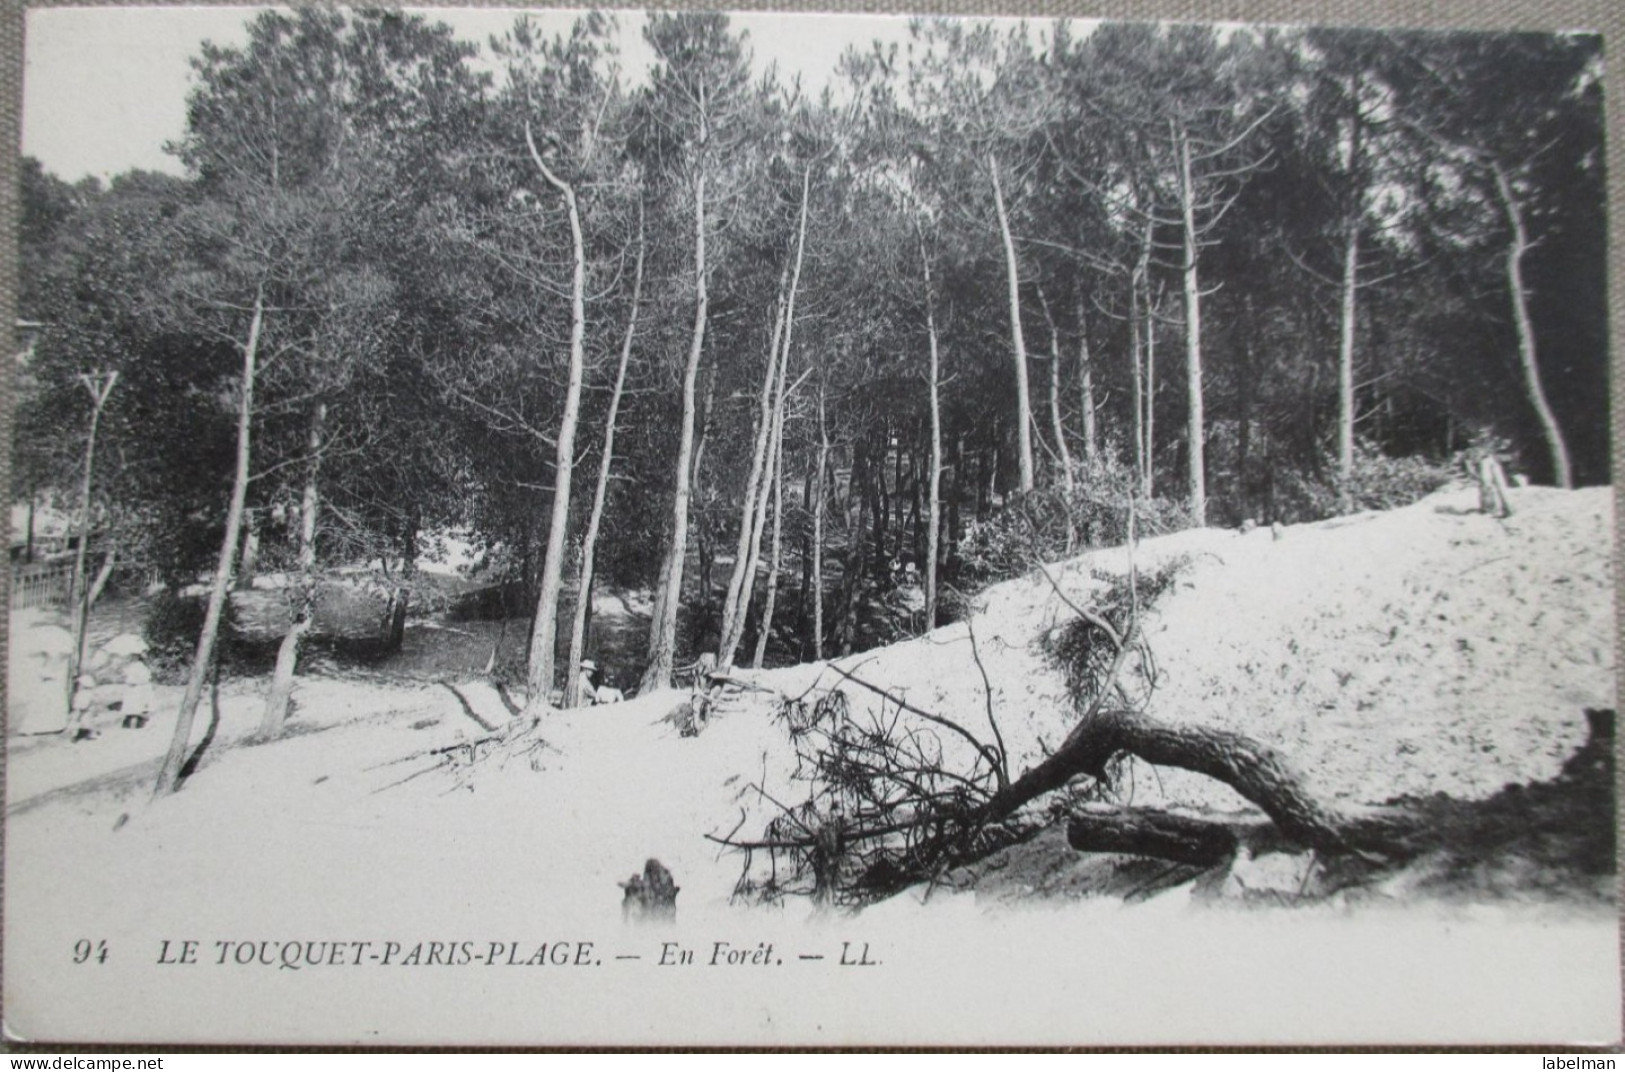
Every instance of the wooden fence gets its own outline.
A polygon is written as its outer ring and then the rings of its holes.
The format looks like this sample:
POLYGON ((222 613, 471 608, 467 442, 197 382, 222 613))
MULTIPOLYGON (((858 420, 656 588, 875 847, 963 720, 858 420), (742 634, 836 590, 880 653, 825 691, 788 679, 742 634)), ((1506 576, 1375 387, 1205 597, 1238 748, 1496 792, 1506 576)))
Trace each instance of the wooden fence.
POLYGON ((47 606, 67 606, 72 570, 72 562, 59 562, 14 567, 12 572, 11 605, 13 609, 18 609, 47 606))

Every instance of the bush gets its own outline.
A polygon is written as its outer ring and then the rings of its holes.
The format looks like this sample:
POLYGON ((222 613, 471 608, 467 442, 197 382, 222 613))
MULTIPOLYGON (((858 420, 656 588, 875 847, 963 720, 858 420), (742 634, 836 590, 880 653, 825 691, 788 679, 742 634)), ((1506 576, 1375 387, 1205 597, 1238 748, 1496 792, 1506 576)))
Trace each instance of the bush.
POLYGON ((969 524, 959 549, 966 575, 986 584, 1029 573, 1037 563, 1061 560, 1091 549, 1123 545, 1129 538, 1131 513, 1136 538, 1161 535, 1189 527, 1189 514, 1183 504, 1165 498, 1142 499, 1135 495, 1134 476, 1127 468, 1103 452, 1094 462, 1075 465, 1073 491, 1053 486, 1010 499, 1005 508, 984 521, 969 524))
MULTIPOLYGON (((1451 482, 1462 471, 1455 462, 1435 460, 1419 456, 1389 457, 1372 444, 1363 440, 1356 443, 1349 489, 1349 509, 1345 512, 1337 480, 1292 472, 1284 473, 1277 500, 1277 520, 1288 524, 1328 519, 1343 513, 1393 509, 1412 504, 1451 482)), ((1326 469, 1335 469, 1335 461, 1327 460, 1326 469)))
POLYGON ((1356 511, 1393 509, 1416 502, 1449 483, 1459 470, 1448 462, 1436 461, 1419 456, 1396 458, 1385 456, 1369 445, 1361 445, 1356 449, 1351 484, 1353 507, 1356 511))

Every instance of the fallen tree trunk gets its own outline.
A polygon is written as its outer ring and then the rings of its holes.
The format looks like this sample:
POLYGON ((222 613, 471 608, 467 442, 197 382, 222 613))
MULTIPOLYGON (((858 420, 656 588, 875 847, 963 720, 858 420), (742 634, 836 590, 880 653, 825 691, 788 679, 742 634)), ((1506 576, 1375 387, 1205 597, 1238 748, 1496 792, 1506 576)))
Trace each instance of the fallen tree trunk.
POLYGON ((1081 852, 1120 853, 1147 856, 1203 867, 1211 867, 1231 860, 1240 841, 1232 830, 1221 824, 1151 809, 1131 809, 1119 811, 1072 811, 1067 826, 1067 841, 1072 848, 1081 852))
MULTIPOLYGON (((825 893, 832 880, 840 892, 866 900, 883 897, 920 881, 935 881, 951 868, 971 864, 1034 834, 1048 822, 1043 813, 1022 810, 1028 804, 1082 776, 1106 783, 1112 763, 1125 755, 1202 774, 1226 784, 1266 813, 1278 838, 1328 855, 1353 856, 1374 864, 1361 850, 1374 847, 1392 856, 1391 846, 1409 825, 1407 816, 1384 816, 1386 823, 1354 823, 1324 807, 1307 793, 1288 764, 1270 747, 1243 735, 1201 727, 1170 726, 1129 710, 1104 710, 1086 716, 1054 753, 1010 784, 960 777, 948 788, 921 779, 931 768, 880 743, 847 740, 842 773, 878 783, 862 796, 869 805, 855 807, 832 796, 829 814, 842 816, 834 826, 808 824, 803 814, 787 811, 789 827, 770 827, 762 839, 709 838, 746 853, 746 875, 753 851, 789 852, 798 877, 814 879, 812 893, 825 893)), ((1069 812, 1068 841, 1076 850, 1148 856, 1206 868, 1220 865, 1234 856, 1245 833, 1231 825, 1142 809, 1077 809, 1069 812)), ((901 703, 902 708, 959 731, 957 726, 901 703)))
POLYGON ((1132 711, 1101 711, 1076 726, 1056 752, 1021 776, 1008 790, 996 794, 987 807, 991 818, 999 819, 1039 796, 1058 788, 1080 774, 1104 781, 1110 761, 1125 754, 1139 757, 1149 763, 1193 771, 1223 782, 1266 813, 1287 837, 1306 846, 1328 852, 1349 852, 1351 848, 1339 831, 1341 820, 1306 793, 1288 764, 1270 747, 1240 734, 1203 727, 1167 725, 1132 711))
MULTIPOLYGON (((935 882, 950 869, 970 864, 1031 835, 1049 822, 1045 814, 1026 806, 1082 776, 1108 785, 1125 757, 1202 774, 1228 786, 1265 813, 1270 825, 1212 821, 1143 809, 1075 808, 1066 811, 1069 843, 1077 850, 1146 856, 1204 868, 1219 866, 1235 856, 1242 844, 1277 852, 1295 846, 1369 865, 1387 866, 1414 855, 1418 816, 1408 809, 1382 809, 1380 814, 1346 815, 1315 800, 1287 761, 1267 744, 1240 734, 1208 727, 1168 724, 1135 710, 1089 708, 1054 752, 1011 782, 1002 773, 1002 755, 957 725, 915 707, 836 668, 848 680, 879 693, 900 709, 966 736, 992 768, 955 772, 941 767, 941 758, 911 752, 912 737, 878 723, 872 731, 851 728, 843 717, 817 737, 818 718, 802 731, 800 745, 828 785, 814 802, 785 812, 760 839, 708 836, 747 855, 741 889, 752 888, 750 856, 755 851, 790 854, 796 879, 812 878, 814 894, 834 880, 838 893, 868 901, 921 881, 935 882)), ((1105 678, 1115 680, 1122 659, 1135 649, 1132 625, 1126 636, 1107 631, 1119 654, 1105 678)), ((766 886, 781 892, 786 888, 776 864, 766 886)))

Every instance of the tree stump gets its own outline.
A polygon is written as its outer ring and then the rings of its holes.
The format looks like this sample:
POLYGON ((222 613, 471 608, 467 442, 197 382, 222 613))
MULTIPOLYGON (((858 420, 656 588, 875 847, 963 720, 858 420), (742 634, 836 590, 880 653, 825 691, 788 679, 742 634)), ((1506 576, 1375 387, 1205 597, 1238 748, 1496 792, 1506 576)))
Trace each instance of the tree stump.
POLYGON ((675 898, 680 889, 676 886, 669 870, 656 859, 651 858, 646 862, 642 875, 634 874, 627 880, 618 884, 623 890, 623 920, 630 922, 674 922, 676 911, 675 898))
POLYGON ((1513 514, 1508 498, 1507 479, 1501 462, 1492 454, 1487 454, 1479 459, 1475 474, 1478 484, 1481 512, 1499 518, 1507 518, 1513 514))
POLYGON ((668 722, 678 729, 680 737, 693 737, 698 735, 700 727, 700 721, 696 708, 696 703, 704 700, 695 701, 684 700, 671 710, 665 717, 663 721, 668 722))

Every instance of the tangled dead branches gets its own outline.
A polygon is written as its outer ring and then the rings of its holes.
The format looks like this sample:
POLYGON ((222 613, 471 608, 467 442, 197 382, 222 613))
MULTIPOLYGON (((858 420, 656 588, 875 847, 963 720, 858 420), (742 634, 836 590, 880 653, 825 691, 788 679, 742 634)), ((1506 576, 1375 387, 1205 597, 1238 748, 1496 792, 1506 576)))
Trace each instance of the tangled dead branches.
POLYGON ((838 686, 823 692, 809 704, 806 697, 784 701, 777 712, 787 725, 798 758, 794 779, 809 788, 806 800, 792 806, 773 799, 759 785, 753 788, 777 811, 758 840, 716 839, 746 853, 738 895, 774 900, 785 895, 806 895, 821 903, 859 904, 893 893, 902 885, 939 872, 978 840, 976 815, 1007 781, 1001 753, 952 720, 926 712, 849 673, 841 672, 847 682, 879 696, 880 703, 855 714, 846 690, 838 686), (945 737, 970 743, 974 758, 965 766, 944 743, 945 737), (757 869, 757 853, 766 854, 765 870, 757 869))

